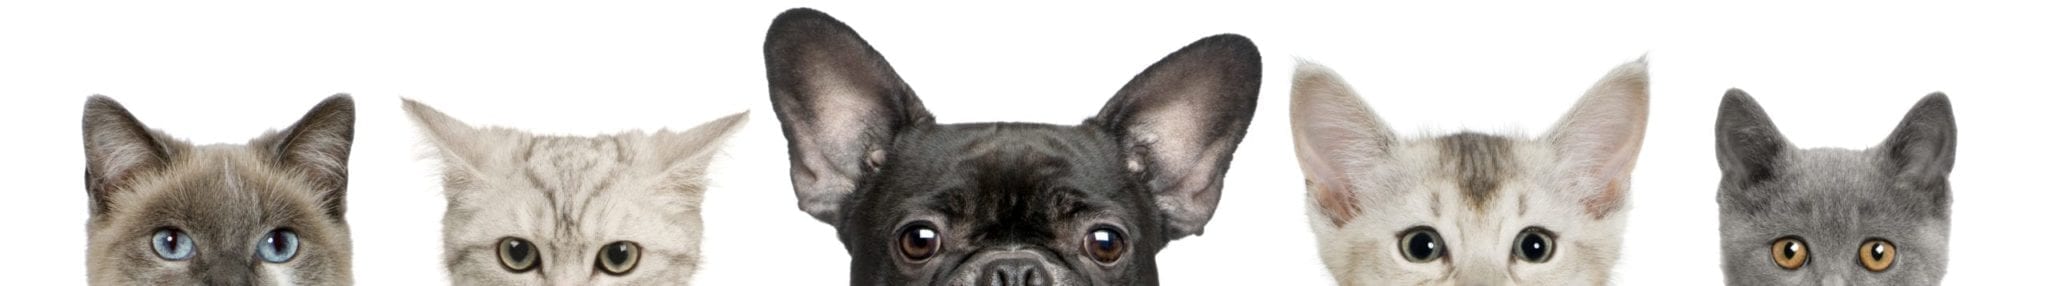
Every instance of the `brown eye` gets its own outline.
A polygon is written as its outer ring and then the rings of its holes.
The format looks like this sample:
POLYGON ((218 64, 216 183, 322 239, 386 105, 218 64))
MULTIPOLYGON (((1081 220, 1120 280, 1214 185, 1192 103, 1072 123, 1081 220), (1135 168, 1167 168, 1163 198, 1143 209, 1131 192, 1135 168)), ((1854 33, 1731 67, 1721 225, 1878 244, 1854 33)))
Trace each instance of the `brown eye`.
POLYGON ((941 238, 936 230, 925 226, 914 226, 904 230, 900 235, 898 248, 904 257, 913 261, 920 261, 932 257, 940 250, 941 244, 941 238))
POLYGON ((618 241, 606 245, 600 250, 598 260, 598 268, 607 274, 616 275, 622 275, 627 273, 634 269, 640 257, 641 251, 640 247, 635 243, 627 241, 618 241))
POLYGON ((1112 229, 1106 228, 1100 228, 1089 232, 1084 244, 1085 251, 1094 259, 1099 262, 1106 263, 1111 263, 1117 261, 1125 251, 1126 247, 1125 239, 1122 234, 1112 229))
POLYGON ((1807 262, 1809 253, 1807 244, 1798 238, 1794 237, 1781 238, 1774 242, 1770 250, 1772 259, 1781 267, 1788 270, 1795 270, 1800 268, 1807 262))
POLYGON ((1889 269, 1892 265, 1897 255, 1895 246, 1890 242, 1880 239, 1873 239, 1867 241, 1862 244, 1858 251, 1861 263, 1867 269, 1874 272, 1881 272, 1889 269))
POLYGON ((531 242, 523 239, 508 237, 501 240, 497 247, 498 257, 502 265, 512 272, 517 273, 521 273, 535 269, 540 264, 540 260, 537 254, 537 249, 533 246, 531 242))

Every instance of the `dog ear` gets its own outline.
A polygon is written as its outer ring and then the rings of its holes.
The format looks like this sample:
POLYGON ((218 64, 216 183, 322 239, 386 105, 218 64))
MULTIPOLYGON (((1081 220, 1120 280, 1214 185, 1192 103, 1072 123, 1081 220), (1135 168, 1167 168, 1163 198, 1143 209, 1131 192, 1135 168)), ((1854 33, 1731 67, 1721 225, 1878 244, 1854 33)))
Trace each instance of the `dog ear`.
POLYGON ((1579 194, 1586 211, 1597 219, 1624 207, 1628 192, 1631 173, 1645 136, 1649 108, 1648 69, 1646 61, 1639 60, 1615 67, 1584 94, 1571 110, 1544 137, 1558 152, 1565 168, 1578 173, 1576 184, 1571 190, 1591 192, 1579 194))
POLYGON ((1776 128, 1764 109, 1747 93, 1739 89, 1729 89, 1722 100, 1716 126, 1716 148, 1719 165, 1723 174, 1723 185, 1744 186, 1771 179, 1777 175, 1776 170, 1784 153, 1792 147, 1776 128))
POLYGON ((110 206, 108 200, 112 194, 125 188, 141 175, 146 173, 159 172, 169 164, 173 158, 183 151, 184 144, 161 133, 149 129, 114 99, 100 95, 94 95, 88 99, 83 111, 83 143, 87 160, 85 183, 91 202, 91 213, 96 216, 105 213, 110 206))
POLYGON ((660 165, 666 187, 687 186, 692 187, 672 189, 691 190, 686 195, 701 197, 701 183, 713 156, 733 134, 738 133, 748 120, 748 111, 722 117, 679 132, 664 130, 655 132, 649 141, 658 160, 665 163, 660 165))
POLYGON ((1235 148, 1244 136, 1254 112, 1261 79, 1261 59, 1257 47, 1247 38, 1231 33, 1201 39, 1171 54, 1149 67, 1129 82, 1086 124, 1105 128, 1123 146, 1126 168, 1143 179, 1169 223, 1169 239, 1201 234, 1204 226, 1213 214, 1219 199, 1224 177, 1235 148))
MULTIPOLYGON (((1897 177, 1912 183, 1915 189, 1935 189, 1936 185, 1946 186, 1946 178, 1954 164, 1957 140, 1957 128, 1950 103, 1946 95, 1938 92, 1926 96, 1911 109, 1879 148, 1897 177)), ((1943 187, 1937 189, 1947 190, 1943 187)))
POLYGON ((346 94, 337 94, 327 98, 315 106, 298 121, 284 130, 252 140, 252 145, 268 148, 278 166, 299 172, 312 183, 315 191, 321 194, 324 208, 336 219, 344 218, 346 204, 345 197, 348 180, 348 164, 353 138, 355 111, 351 97, 346 94))
POLYGON ((1380 166, 1391 160, 1390 156, 1396 137, 1337 73, 1317 64, 1303 61, 1299 63, 1294 75, 1290 110, 1295 152, 1306 182, 1309 199, 1323 216, 1336 226, 1342 226, 1362 212, 1358 200, 1361 184, 1357 176, 1366 170, 1380 166))
POLYGON ((825 222, 839 226, 844 199, 855 191, 856 183, 874 172, 887 157, 888 146, 899 131, 917 125, 931 124, 933 119, 910 88, 879 53, 847 25, 818 10, 799 8, 786 11, 773 20, 764 45, 764 50, 771 100, 789 145, 792 183, 802 210, 825 222))

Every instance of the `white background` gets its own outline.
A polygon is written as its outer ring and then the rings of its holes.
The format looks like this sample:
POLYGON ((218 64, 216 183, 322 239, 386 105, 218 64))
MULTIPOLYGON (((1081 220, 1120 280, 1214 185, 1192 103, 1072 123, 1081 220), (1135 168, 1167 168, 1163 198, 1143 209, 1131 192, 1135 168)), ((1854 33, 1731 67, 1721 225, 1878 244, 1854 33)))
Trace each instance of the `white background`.
POLYGON ((1626 244, 1615 278, 1622 285, 1719 285, 1712 121, 1725 88, 1742 87, 1758 98, 1793 142, 1802 146, 1864 147, 1879 142, 1916 99, 1935 90, 1951 94, 1961 127, 1948 283, 1960 285, 2010 284, 2036 276, 2043 188, 2040 184, 2042 97, 2048 94, 2042 8, 1941 3, 1936 5, 1820 4, 1479 3, 1334 5, 1243 1, 1226 4, 1151 3, 923 4, 753 2, 745 4, 607 3, 546 4, 484 3, 0 3, 0 159, 7 199, 1 199, 0 276, 26 285, 83 284, 87 198, 81 185, 80 109, 87 94, 107 94, 127 105, 144 123, 198 143, 236 143, 290 123, 324 95, 354 93, 359 109, 350 196, 356 282, 367 285, 419 285, 444 281, 439 236, 443 197, 415 130, 400 114, 399 97, 417 98, 470 123, 519 127, 542 133, 590 135, 630 129, 683 128, 726 114, 753 109, 752 122, 726 149, 705 206, 707 256, 697 282, 704 285, 826 285, 846 282, 848 259, 830 227, 798 211, 788 182, 785 145, 767 99, 760 45, 770 19, 785 8, 813 5, 848 23, 883 52, 942 122, 1011 121, 1078 123, 1143 67, 1198 37, 1227 32, 1246 34, 1261 46, 1267 67, 1261 107, 1228 178, 1224 199, 1206 235, 1173 242, 1158 259, 1167 285, 1329 285, 1306 224, 1302 190, 1286 127, 1287 85, 1295 57, 1314 59, 1340 71, 1392 125, 1405 134, 1471 129, 1539 134, 1608 68, 1646 54, 1651 62, 1653 105, 1647 144, 1637 166, 1626 244))

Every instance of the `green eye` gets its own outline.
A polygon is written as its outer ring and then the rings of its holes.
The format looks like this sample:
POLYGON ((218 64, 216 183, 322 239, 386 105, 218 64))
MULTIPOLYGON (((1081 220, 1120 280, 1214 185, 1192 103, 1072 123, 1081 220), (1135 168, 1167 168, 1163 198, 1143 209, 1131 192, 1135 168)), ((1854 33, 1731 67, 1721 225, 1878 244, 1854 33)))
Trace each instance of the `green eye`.
POLYGON ((1420 263, 1432 262, 1439 259, 1444 253, 1446 248, 1441 236, 1430 227, 1417 227, 1404 232, 1401 236, 1399 248, 1405 258, 1411 262, 1420 263))
POLYGON ((618 241, 606 245, 599 251, 598 264, 598 268, 607 274, 616 275, 622 275, 627 273, 634 269, 640 259, 641 251, 640 247, 635 243, 627 241, 618 241))
POLYGON ((501 263, 506 269, 514 273, 523 273, 537 268, 541 263, 536 247, 529 241, 519 238, 508 237, 500 240, 497 249, 498 256, 501 263))

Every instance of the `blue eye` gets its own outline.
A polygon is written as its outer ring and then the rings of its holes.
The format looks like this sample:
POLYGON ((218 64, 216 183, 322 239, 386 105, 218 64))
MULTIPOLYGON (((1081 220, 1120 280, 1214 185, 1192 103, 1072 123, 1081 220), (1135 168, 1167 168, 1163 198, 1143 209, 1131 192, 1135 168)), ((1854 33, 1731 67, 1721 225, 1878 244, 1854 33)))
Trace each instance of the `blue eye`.
POLYGON ((173 228, 165 228, 157 231, 151 239, 151 244, 159 257, 167 260, 176 261, 185 260, 191 258, 196 251, 195 246, 188 235, 180 230, 173 228))
POLYGON ((299 246, 299 238, 295 232, 287 229, 280 229, 272 231, 268 234, 259 242, 258 248, 258 256, 265 261, 272 263, 281 263, 289 261, 295 256, 299 246))

